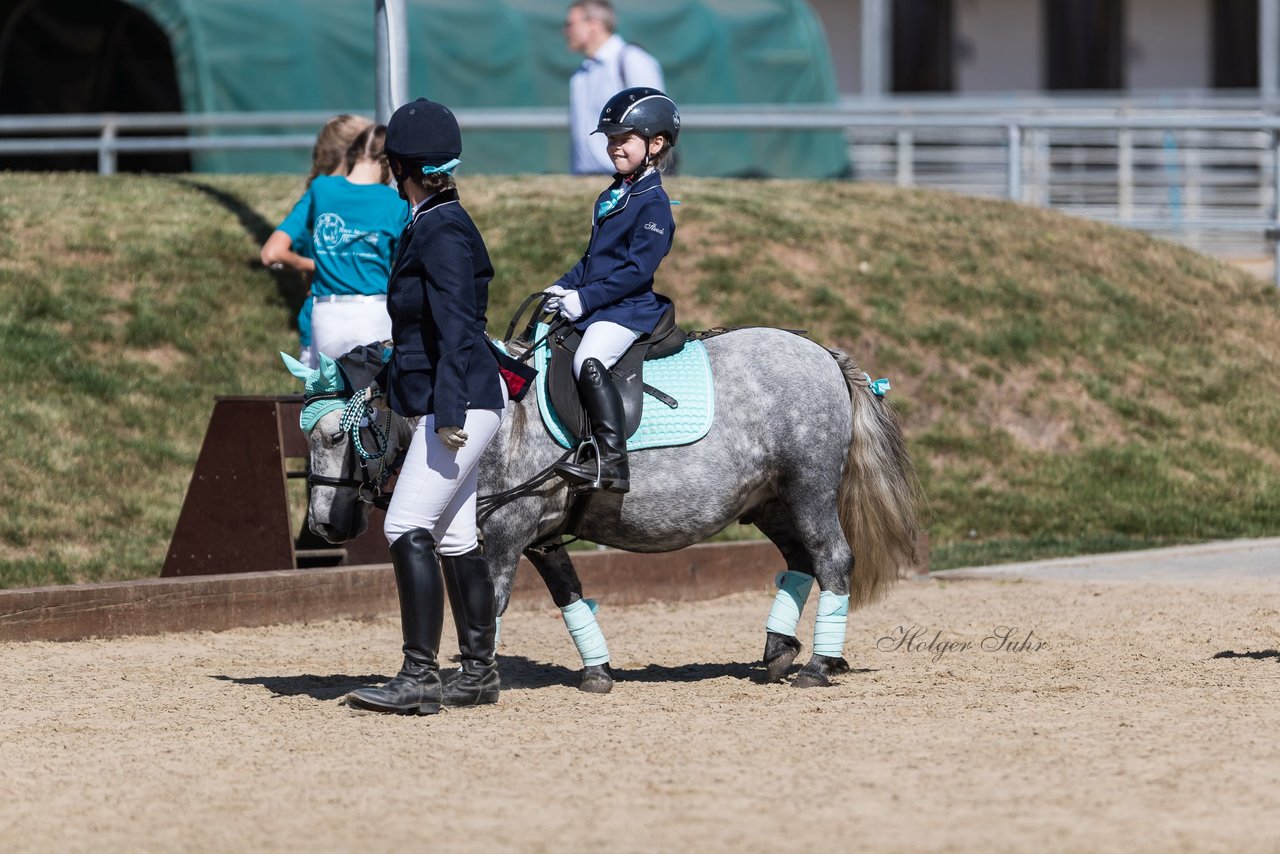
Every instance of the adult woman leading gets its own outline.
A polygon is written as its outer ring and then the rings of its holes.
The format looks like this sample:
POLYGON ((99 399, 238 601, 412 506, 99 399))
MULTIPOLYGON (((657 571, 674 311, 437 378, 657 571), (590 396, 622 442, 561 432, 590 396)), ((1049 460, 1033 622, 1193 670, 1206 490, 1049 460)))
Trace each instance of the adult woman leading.
POLYGON ((401 610, 404 662, 400 672, 383 686, 356 690, 348 698, 353 706, 384 712, 433 714, 443 705, 462 706, 496 702, 501 685, 495 662, 496 606, 493 586, 477 536, 476 497, 479 459, 500 425, 508 399, 524 393, 531 371, 494 348, 485 332, 488 288, 494 272, 481 234, 461 205, 451 172, 460 162, 462 147, 457 121, 446 106, 421 98, 396 110, 388 124, 384 146, 400 193, 411 205, 410 221, 403 234, 387 291, 394 349, 368 395, 403 416, 420 416, 384 522, 394 567, 401 610), (446 588, 457 628, 461 668, 445 687, 439 678, 438 653, 446 588))

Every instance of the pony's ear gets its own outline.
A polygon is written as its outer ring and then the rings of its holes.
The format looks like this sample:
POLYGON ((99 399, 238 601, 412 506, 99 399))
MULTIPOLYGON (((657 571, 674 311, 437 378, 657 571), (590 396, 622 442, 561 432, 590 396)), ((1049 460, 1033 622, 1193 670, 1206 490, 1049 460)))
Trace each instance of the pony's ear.
POLYGON ((283 362, 292 374, 297 378, 305 382, 311 375, 314 371, 293 357, 283 352, 280 352, 283 362))
POLYGON ((341 374, 341 370, 337 362, 323 353, 319 353, 319 370, 326 383, 326 387, 330 389, 341 389, 343 385, 341 374))

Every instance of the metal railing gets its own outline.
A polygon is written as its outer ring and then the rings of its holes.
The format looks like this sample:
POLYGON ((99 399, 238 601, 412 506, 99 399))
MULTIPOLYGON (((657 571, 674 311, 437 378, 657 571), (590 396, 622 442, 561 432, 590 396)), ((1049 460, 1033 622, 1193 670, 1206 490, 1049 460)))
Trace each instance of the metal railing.
MULTIPOLYGON (((839 130, 845 134, 856 178, 1007 198, 1164 235, 1222 256, 1270 253, 1280 286, 1280 105, 1249 96, 1190 96, 1141 100, 1026 98, 948 98, 847 100, 836 105, 688 106, 683 117, 685 130, 839 130)), ((333 114, 327 110, 280 113, 142 114, 0 117, 0 155, 97 154, 99 173, 113 174, 119 154, 311 148, 315 129, 333 114), (210 135, 215 131, 240 131, 231 135, 210 135), (156 136, 185 131, 187 136, 156 136)), ((463 130, 554 130, 567 128, 567 112, 561 108, 457 110, 463 130)))

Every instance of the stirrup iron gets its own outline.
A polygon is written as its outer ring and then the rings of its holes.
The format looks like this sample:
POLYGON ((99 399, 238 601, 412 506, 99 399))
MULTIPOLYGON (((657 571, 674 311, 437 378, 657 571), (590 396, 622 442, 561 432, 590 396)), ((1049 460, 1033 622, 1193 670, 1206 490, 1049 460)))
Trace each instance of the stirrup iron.
POLYGON ((572 478, 562 472, 561 476, 570 483, 571 489, 583 492, 588 491, 597 491, 603 489, 603 466, 599 447, 594 435, 589 434, 577 444, 572 462, 576 465, 589 466, 589 462, 584 462, 584 456, 588 448, 593 452, 594 458, 595 478, 589 481, 572 478))

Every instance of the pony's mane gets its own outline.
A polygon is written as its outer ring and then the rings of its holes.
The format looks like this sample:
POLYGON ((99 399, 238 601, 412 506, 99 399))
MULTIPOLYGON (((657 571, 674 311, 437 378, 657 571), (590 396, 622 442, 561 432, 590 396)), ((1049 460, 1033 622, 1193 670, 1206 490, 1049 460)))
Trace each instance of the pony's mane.
POLYGON ((526 407, 521 402, 511 401, 507 407, 512 419, 510 438, 510 453, 518 453, 526 433, 528 418, 526 407))

